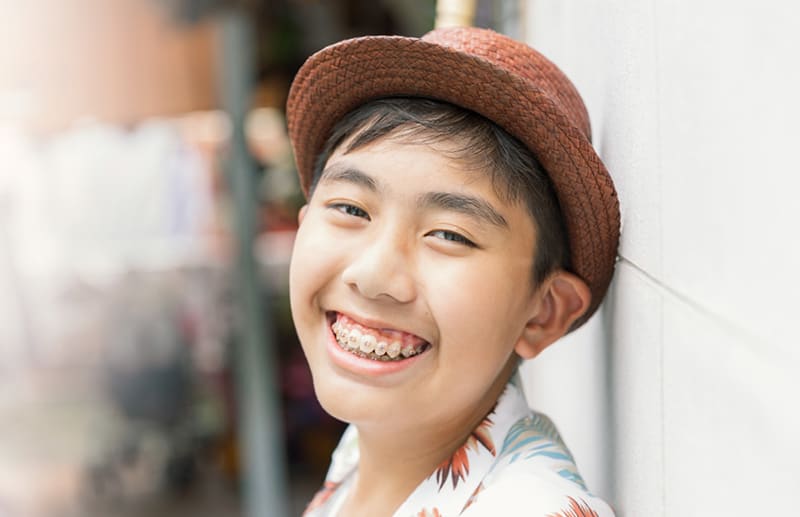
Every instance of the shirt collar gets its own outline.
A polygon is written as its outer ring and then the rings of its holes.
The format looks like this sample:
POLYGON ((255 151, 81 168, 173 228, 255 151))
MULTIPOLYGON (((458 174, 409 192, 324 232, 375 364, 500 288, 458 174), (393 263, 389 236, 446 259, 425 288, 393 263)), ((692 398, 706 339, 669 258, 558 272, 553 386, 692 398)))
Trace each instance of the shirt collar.
MULTIPOLYGON (((512 379, 506 386, 494 407, 450 458, 439 465, 429 477, 422 481, 395 513, 395 517, 416 515, 425 509, 437 508, 441 515, 457 515, 478 488, 482 480, 492 467, 505 437, 513 424, 528 414, 529 408, 520 389, 512 379)), ((306 516, 329 515, 332 506, 344 496, 359 462, 358 433, 355 427, 351 425, 346 430, 332 456, 331 464, 322 490, 317 494, 307 510, 306 516)))

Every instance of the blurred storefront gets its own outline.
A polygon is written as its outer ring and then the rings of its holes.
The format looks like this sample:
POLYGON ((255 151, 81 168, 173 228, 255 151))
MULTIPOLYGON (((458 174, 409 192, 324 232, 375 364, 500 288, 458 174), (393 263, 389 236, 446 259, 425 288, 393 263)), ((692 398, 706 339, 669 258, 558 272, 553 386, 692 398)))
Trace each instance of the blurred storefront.
MULTIPOLYGON (((298 208, 302 203, 281 112, 292 75, 310 52, 344 37, 373 33, 423 34, 433 26, 434 0, 337 1, 41 0, 0 0, 0 517, 251 515, 245 493, 249 447, 241 426, 248 413, 236 355, 246 337, 245 315, 238 301, 241 294, 239 213, 229 168, 240 122, 251 157, 247 169, 254 184, 253 289, 265 300, 262 332, 275 377, 265 384, 282 409, 275 423, 288 465, 277 467, 286 474, 288 513, 297 516, 318 485, 343 426, 321 411, 289 317, 287 273, 298 208), (247 107, 246 123, 225 112, 231 79, 225 53, 225 15, 237 11, 252 31, 252 89, 238 102, 247 107)), ((488 1, 482 10, 487 21, 495 5, 488 1)))

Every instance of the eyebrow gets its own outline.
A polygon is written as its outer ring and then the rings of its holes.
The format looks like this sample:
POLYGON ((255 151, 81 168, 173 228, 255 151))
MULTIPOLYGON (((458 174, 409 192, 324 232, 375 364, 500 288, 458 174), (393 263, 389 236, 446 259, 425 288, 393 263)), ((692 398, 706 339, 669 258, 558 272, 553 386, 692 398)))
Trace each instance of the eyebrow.
POLYGON ((420 207, 435 208, 461 213, 474 218, 478 220, 501 228, 508 229, 509 227, 507 220, 488 202, 480 198, 467 195, 448 192, 431 192, 423 194, 419 197, 417 202, 420 207))
POLYGON ((374 179, 360 170, 345 166, 333 166, 324 170, 320 178, 319 183, 349 182, 368 189, 373 192, 379 192, 378 185, 374 179))
MULTIPOLYGON (((450 192, 427 192, 417 198, 416 203, 419 208, 433 208, 460 213, 471 217, 481 222, 505 229, 509 228, 507 220, 488 202, 478 197, 450 192)), ((347 166, 333 166, 324 170, 318 183, 348 182, 365 188, 377 194, 381 189, 375 179, 360 170, 347 166)))

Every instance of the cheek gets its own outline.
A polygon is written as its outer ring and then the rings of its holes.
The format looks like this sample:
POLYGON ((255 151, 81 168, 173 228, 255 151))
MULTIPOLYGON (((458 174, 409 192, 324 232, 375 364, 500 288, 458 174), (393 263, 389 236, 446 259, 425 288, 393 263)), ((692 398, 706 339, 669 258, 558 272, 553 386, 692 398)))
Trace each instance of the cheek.
POLYGON ((298 230, 296 236, 290 263, 290 289, 294 290, 295 285, 304 285, 326 267, 326 259, 331 256, 332 247, 326 232, 320 230, 320 224, 312 214, 308 214, 305 221, 298 230))
POLYGON ((303 286, 306 275, 303 274, 307 269, 306 260, 307 254, 302 230, 299 230, 296 236, 290 260, 289 277, 289 283, 290 299, 293 303, 303 289, 303 286))
POLYGON ((324 254, 321 249, 324 245, 323 239, 316 238, 308 225, 304 224, 298 231, 295 241, 290 262, 289 279, 289 289, 292 312, 296 322, 299 316, 306 312, 306 308, 315 290, 319 289, 318 281, 322 276, 321 268, 324 267, 324 254))
POLYGON ((428 290, 428 298, 443 337, 461 342, 464 347, 467 343, 480 347, 482 343, 494 343, 511 339, 511 329, 516 330, 517 322, 520 317, 523 298, 521 283, 515 274, 519 272, 510 270, 507 265, 488 261, 483 263, 465 264, 461 267, 453 267, 432 277, 428 284, 434 287, 428 290))

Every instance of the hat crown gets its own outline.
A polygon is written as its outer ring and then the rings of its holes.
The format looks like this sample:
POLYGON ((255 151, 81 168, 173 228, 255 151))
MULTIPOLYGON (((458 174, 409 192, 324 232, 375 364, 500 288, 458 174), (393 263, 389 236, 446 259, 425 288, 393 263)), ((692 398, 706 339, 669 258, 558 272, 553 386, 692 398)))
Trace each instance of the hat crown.
POLYGON ((456 51, 468 54, 486 61, 512 75, 528 82, 530 86, 544 93, 559 106, 562 111, 571 121, 591 142, 591 129, 587 110, 575 86, 559 68, 542 54, 525 44, 491 30, 471 27, 449 27, 433 30, 422 36, 421 40, 451 48, 456 51))

